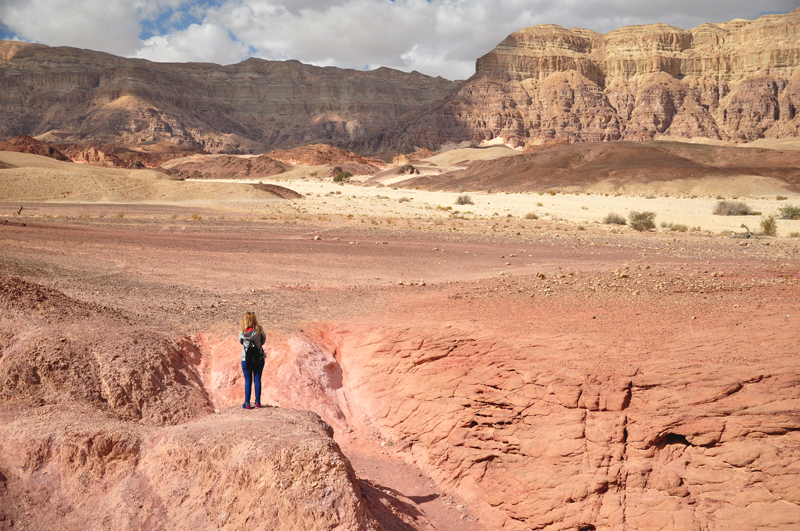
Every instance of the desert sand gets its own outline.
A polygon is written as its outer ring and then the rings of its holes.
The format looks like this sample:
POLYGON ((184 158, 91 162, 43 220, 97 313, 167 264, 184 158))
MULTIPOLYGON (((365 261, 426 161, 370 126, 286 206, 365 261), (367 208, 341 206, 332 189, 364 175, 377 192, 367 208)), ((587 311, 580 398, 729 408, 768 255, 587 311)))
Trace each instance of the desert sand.
MULTIPOLYGON (((710 214, 718 199, 707 192, 725 183, 688 182, 668 191, 654 186, 630 191, 562 193, 445 192, 334 183, 310 175, 324 167, 297 167, 266 183, 290 188, 303 196, 289 201, 244 182, 175 181, 156 171, 106 169, 2 152, 0 161, 16 167, 0 170, 0 309, 0 432, 0 523, 7 528, 218 528, 442 530, 603 529, 794 529, 798 521, 799 392, 797 387, 800 259, 800 221, 779 220, 778 236, 743 237, 742 222, 757 232, 761 216, 726 217, 710 214), (268 333, 263 402, 272 407, 243 411, 237 325, 245 311, 256 311, 268 333), (624 215, 632 210, 655 211, 657 228, 647 233, 599 222, 609 211, 624 215), (688 225, 687 233, 660 226, 661 221, 688 225), (474 204, 454 204, 466 194, 474 204)), ((768 215, 800 199, 772 182, 743 178, 724 198, 740 200, 768 215)), ((450 154, 449 165, 468 159, 467 151, 450 154)))

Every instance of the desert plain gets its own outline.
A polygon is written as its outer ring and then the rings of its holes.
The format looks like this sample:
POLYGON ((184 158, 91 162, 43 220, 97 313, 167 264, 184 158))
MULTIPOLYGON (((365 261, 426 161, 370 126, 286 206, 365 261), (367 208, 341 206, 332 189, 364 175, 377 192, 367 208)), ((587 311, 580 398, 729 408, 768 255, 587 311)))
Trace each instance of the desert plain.
MULTIPOLYGON (((796 186, 784 180, 753 176, 646 181, 627 187, 608 182, 524 191, 475 189, 442 191, 435 184, 359 176, 337 184, 319 167, 297 167, 272 178, 179 180, 157 171, 101 168, 19 153, 0 153, 0 286, 0 464, 0 529, 331 529, 456 530, 532 529, 789 530, 800 523, 800 298, 800 220, 778 219, 775 236, 760 234, 760 220, 800 201, 796 186), (255 311, 268 334, 261 410, 243 410, 238 324, 246 311, 255 311), (655 228, 642 232, 602 221, 611 212, 626 218, 632 210, 655 212, 655 228), (761 214, 746 216, 713 215, 719 200, 742 201, 761 214)), ((508 156, 510 148, 492 146, 437 154, 431 167, 508 156)))

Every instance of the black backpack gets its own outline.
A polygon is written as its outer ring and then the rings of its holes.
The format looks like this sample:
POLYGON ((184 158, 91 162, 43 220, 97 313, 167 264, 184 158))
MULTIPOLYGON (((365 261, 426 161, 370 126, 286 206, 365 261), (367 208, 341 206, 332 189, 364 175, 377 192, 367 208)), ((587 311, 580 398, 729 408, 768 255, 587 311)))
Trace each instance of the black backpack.
POLYGON ((261 351, 254 341, 250 341, 245 351, 245 361, 246 365, 249 370, 255 370, 259 364, 261 360, 261 351))

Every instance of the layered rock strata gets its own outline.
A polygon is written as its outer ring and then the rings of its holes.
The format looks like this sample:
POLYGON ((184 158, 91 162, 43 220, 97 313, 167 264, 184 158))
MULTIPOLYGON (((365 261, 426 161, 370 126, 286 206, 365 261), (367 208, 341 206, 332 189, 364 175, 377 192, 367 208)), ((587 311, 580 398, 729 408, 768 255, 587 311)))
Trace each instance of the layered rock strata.
POLYGON ((0 45, 0 139, 24 133, 58 138, 62 143, 93 142, 153 143, 164 140, 187 147, 202 148, 210 152, 247 153, 323 141, 344 146, 352 144, 361 137, 382 130, 409 113, 417 111, 444 96, 456 84, 445 79, 382 68, 368 72, 310 66, 296 61, 276 62, 252 58, 235 65, 225 66, 203 63, 157 63, 65 47, 55 48, 2 41, 0 45))
POLYGON ((750 357, 726 352, 728 363, 701 359, 705 354, 663 357, 657 344, 636 360, 621 354, 602 361, 565 356, 542 336, 501 340, 489 330, 469 331, 453 325, 443 328, 351 326, 324 332, 340 357, 351 402, 365 406, 363 413, 404 456, 429 472, 434 479, 466 498, 490 528, 517 530, 658 529, 680 531, 708 529, 789 530, 800 521, 800 490, 798 484, 800 449, 799 395, 796 361, 784 343, 785 361, 776 356, 750 357))
POLYGON ((552 24, 526 28, 512 34, 490 52, 476 61, 476 74, 405 130, 402 143, 433 147, 449 141, 482 141, 499 137, 517 146, 557 139, 581 142, 654 139, 658 136, 699 137, 746 142, 761 138, 797 137, 800 126, 797 110, 800 106, 800 9, 784 15, 766 15, 754 21, 739 20, 718 24, 705 23, 688 31, 663 24, 624 27, 604 35, 584 29, 566 29, 552 24))
POLYGON ((163 141, 211 152, 250 153, 324 142, 366 153, 408 152, 420 147, 437 149, 444 145, 489 140, 499 137, 517 146, 557 139, 574 142, 653 139, 661 135, 708 138, 746 142, 761 138, 797 137, 800 130, 800 9, 784 15, 766 15, 754 21, 738 20, 718 24, 706 23, 689 30, 663 24, 625 27, 603 35, 586 29, 567 29, 554 25, 535 26, 515 32, 476 62, 476 75, 462 83, 383 68, 368 72, 251 59, 235 65, 156 63, 83 50, 6 42, 0 42, 0 138, 24 133, 40 135, 66 142, 119 142, 134 144, 163 141))

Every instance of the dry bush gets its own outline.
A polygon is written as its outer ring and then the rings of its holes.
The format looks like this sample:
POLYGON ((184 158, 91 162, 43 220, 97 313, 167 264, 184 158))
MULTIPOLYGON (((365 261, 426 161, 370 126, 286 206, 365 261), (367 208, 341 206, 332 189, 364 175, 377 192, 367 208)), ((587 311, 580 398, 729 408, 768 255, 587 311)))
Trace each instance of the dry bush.
POLYGON ((788 198, 787 196, 779 195, 777 195, 776 198, 776 200, 780 201, 787 200, 788 198))
POLYGON ((753 214, 752 208, 743 202, 727 201, 719 201, 714 209, 713 214, 717 215, 732 216, 744 216, 753 214))
POLYGON ((604 218, 603 223, 608 224, 626 225, 627 223, 626 219, 622 216, 618 214, 614 213, 610 213, 604 218))
POLYGON ((779 209, 781 219, 794 220, 800 220, 800 206, 787 205, 779 209))
POLYGON ((407 202, 413 201, 412 200, 412 198, 406 197, 405 196, 400 198, 399 198, 398 202, 402 203, 407 202))
POLYGON ((633 229, 641 232, 655 228, 655 223, 654 221, 656 214, 648 211, 640 212, 632 211, 629 215, 629 219, 630 225, 633 229))
POLYGON ((682 232, 687 232, 689 229, 687 225, 683 224, 671 224, 669 228, 673 231, 682 232))
POLYGON ((532 212, 528 212, 530 213, 525 214, 524 219, 529 220, 534 220, 539 219, 539 217, 536 213, 532 212))
POLYGON ((458 205, 472 205, 474 204, 470 196, 468 195, 460 195, 456 200, 455 204, 458 205))
POLYGON ((777 223, 774 216, 763 217, 760 223, 763 233, 764 234, 770 236, 775 236, 777 232, 777 223))

